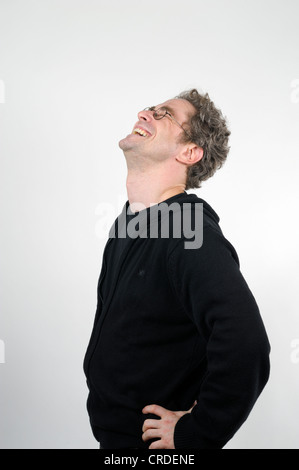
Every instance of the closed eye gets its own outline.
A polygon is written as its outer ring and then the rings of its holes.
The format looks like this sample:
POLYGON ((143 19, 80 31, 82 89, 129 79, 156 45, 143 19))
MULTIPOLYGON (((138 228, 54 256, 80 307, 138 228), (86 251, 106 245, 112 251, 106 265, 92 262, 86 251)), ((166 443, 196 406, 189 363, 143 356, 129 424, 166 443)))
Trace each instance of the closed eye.
POLYGON ((166 110, 166 114, 169 116, 171 117, 169 118, 173 118, 172 114, 170 113, 166 110))
POLYGON ((173 117, 171 113, 169 112, 167 107, 164 107, 164 106, 157 109, 155 108, 157 107, 153 106, 149 108, 148 107, 149 111, 153 111, 154 112, 160 110, 162 110, 166 112, 166 114, 170 116, 171 117, 173 117))
POLYGON ((160 107, 162 108, 158 108, 163 110, 167 112, 165 113, 171 117, 172 117, 172 115, 169 111, 167 107, 160 107))

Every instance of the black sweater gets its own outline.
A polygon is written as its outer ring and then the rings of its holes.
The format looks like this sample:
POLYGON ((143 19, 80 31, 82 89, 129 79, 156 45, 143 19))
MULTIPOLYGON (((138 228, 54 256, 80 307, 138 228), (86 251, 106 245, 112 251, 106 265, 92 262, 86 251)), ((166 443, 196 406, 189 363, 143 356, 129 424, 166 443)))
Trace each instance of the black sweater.
POLYGON ((142 414, 143 406, 157 404, 174 411, 188 410, 197 399, 197 405, 177 422, 174 433, 175 448, 217 449, 223 447, 232 437, 246 419, 269 377, 269 360, 270 346, 257 304, 239 268, 239 261, 235 249, 224 236, 219 226, 219 217, 207 203, 195 195, 184 193, 165 200, 167 204, 178 203, 181 209, 186 202, 193 210, 197 202, 203 204, 203 240, 201 248, 186 250, 184 243, 188 239, 183 231, 178 239, 171 231, 172 211, 169 219, 170 237, 150 238, 148 224, 135 226, 143 233, 135 238, 119 238, 117 230, 121 231, 121 220, 125 220, 125 224, 141 214, 149 216, 151 208, 130 215, 129 200, 125 204, 120 219, 112 226, 104 252, 102 268, 98 284, 98 300, 94 326, 83 365, 89 390, 87 406, 94 435, 104 448, 134 447, 147 449, 151 441, 142 442, 142 426, 145 419, 159 417, 142 414))

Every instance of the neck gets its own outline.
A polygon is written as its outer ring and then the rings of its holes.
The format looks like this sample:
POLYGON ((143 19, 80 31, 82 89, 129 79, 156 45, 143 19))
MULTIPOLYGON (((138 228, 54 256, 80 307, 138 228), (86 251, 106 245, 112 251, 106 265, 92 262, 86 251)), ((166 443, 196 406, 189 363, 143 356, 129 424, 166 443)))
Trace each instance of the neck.
POLYGON ((185 184, 171 180, 169 172, 161 173, 161 169, 158 165, 156 169, 152 169, 145 172, 136 169, 128 171, 126 184, 129 203, 131 211, 135 212, 159 203, 164 201, 169 198, 185 191, 185 184))

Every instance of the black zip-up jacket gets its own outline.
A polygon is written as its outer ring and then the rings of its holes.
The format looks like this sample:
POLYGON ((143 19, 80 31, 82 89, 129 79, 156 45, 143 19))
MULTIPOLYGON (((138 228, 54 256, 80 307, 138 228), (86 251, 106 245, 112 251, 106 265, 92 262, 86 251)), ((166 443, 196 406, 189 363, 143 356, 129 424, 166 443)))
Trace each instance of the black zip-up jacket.
POLYGON ((87 406, 94 435, 103 448, 147 448, 152 441, 142 442, 142 426, 145 419, 159 417, 142 413, 143 406, 156 404, 173 411, 188 411, 197 399, 196 407, 177 421, 174 432, 174 448, 221 449, 232 437, 246 419, 269 378, 269 360, 270 346, 256 301, 240 271, 238 256, 233 246, 224 236, 219 226, 219 217, 207 203, 195 195, 184 192, 163 202, 169 205, 176 203, 180 210, 188 206, 195 227, 195 208, 203 207, 202 244, 198 249, 187 249, 184 244, 192 232, 184 229, 179 237, 172 232, 174 213, 169 211, 169 237, 161 236, 160 229, 165 217, 158 214, 158 218, 149 220, 151 208, 132 214, 127 200, 120 216, 112 226, 103 256, 103 263, 98 285, 98 300, 93 330, 84 361, 84 366, 89 392, 87 406), (140 232, 135 238, 118 236, 129 223, 135 223, 141 215, 148 216, 147 224, 139 222, 135 227, 140 232), (158 220, 159 233, 157 238, 151 237, 149 227, 158 220))

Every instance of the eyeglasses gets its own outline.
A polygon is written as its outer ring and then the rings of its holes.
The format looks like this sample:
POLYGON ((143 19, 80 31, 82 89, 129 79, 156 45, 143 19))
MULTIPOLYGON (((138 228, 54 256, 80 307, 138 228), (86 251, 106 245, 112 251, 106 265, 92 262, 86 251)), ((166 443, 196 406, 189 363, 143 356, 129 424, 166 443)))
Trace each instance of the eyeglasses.
POLYGON ((192 140, 192 138, 191 136, 182 126, 168 111, 167 109, 163 107, 157 109, 156 110, 154 106, 150 107, 148 107, 143 110, 146 111, 151 111, 153 112, 153 116, 155 120, 159 120, 163 118, 167 115, 185 132, 188 137, 192 140))

